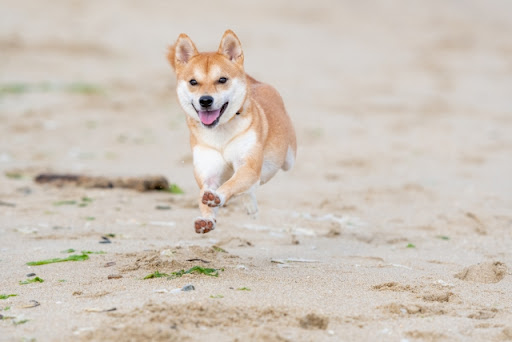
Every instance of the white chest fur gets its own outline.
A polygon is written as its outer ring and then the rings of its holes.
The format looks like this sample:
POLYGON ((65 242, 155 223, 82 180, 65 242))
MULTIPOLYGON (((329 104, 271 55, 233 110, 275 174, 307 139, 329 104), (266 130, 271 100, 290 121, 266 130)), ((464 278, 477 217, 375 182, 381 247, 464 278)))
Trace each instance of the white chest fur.
POLYGON ((230 122, 211 128, 204 127, 199 124, 198 123, 196 137, 199 145, 207 146, 219 151, 223 151, 232 141, 245 134, 251 123, 251 119, 240 116, 235 116, 230 122))
POLYGON ((214 164, 218 166, 223 163, 236 170, 239 166, 243 164, 248 155, 252 153, 257 143, 257 136, 255 132, 251 130, 247 130, 246 132, 235 137, 222 135, 211 136, 202 137, 202 143, 193 147, 194 166, 204 169, 207 164, 214 164))
POLYGON ((258 143, 257 135, 254 130, 248 129, 250 120, 238 117, 233 120, 241 119, 236 122, 231 122, 234 126, 228 128, 223 125, 211 130, 209 129, 202 130, 200 138, 197 143, 193 148, 193 156, 195 172, 202 179, 203 183, 209 188, 215 188, 221 184, 228 178, 241 166, 243 165, 250 154, 254 153, 258 143), (233 134, 234 130, 238 134, 233 134))

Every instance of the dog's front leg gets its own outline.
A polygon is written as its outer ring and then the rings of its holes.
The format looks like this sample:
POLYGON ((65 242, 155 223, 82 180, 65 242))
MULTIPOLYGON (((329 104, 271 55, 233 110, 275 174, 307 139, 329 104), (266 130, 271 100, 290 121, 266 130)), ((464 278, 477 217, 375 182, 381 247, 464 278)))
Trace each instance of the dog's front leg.
POLYGON ((241 194, 252 190, 260 183, 261 164, 261 158, 249 158, 234 165, 235 171, 232 177, 219 187, 216 191, 212 190, 206 190, 203 195, 202 199, 202 203, 212 208, 224 205, 232 196, 241 194))
POLYGON ((219 208, 208 206, 203 199, 205 192, 209 190, 216 190, 221 184, 227 165, 221 154, 215 150, 203 147, 195 147, 193 151, 194 155, 194 174, 197 182, 200 188, 199 201, 199 208, 201 212, 201 217, 196 217, 194 224, 196 232, 200 234, 207 233, 215 229, 216 223, 216 214, 219 208))
POLYGON ((196 217, 194 224, 196 233, 201 234, 207 233, 215 229, 216 223, 216 214, 219 208, 213 208, 208 206, 204 204, 202 199, 204 191, 202 189, 199 198, 199 205, 201 213, 201 217, 196 217))

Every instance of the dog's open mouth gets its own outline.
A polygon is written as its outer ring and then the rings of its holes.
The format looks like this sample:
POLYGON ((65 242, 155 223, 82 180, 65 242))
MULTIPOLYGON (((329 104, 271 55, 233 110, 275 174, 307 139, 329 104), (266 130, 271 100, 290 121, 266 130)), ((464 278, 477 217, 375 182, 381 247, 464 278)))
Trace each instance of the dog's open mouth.
POLYGON ((205 126, 212 127, 216 125, 220 119, 220 118, 227 107, 228 106, 228 102, 226 102, 222 107, 216 110, 200 110, 198 111, 196 110, 199 116, 200 120, 205 126))

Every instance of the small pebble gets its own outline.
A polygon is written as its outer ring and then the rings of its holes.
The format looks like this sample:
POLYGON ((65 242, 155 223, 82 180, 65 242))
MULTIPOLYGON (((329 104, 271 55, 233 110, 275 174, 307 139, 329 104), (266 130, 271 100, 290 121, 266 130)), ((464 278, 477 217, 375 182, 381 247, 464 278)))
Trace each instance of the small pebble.
POLYGON ((102 239, 104 240, 100 241, 99 242, 99 243, 106 244, 112 243, 111 242, 111 241, 108 237, 104 236, 102 236, 102 239))
POLYGON ((166 205, 157 205, 155 208, 158 210, 171 210, 171 207, 166 205))
POLYGON ((36 275, 35 273, 30 273, 25 276, 29 277, 32 277, 36 275))
POLYGON ((189 284, 185 286, 180 290, 183 291, 190 291, 195 290, 195 287, 191 284, 189 284))

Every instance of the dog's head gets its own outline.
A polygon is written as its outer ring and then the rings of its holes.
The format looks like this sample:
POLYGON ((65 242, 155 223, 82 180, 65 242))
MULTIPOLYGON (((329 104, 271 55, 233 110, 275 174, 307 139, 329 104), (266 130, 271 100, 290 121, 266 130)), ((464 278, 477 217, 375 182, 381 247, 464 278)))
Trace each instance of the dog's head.
POLYGON ((227 122, 243 107, 247 92, 247 84, 243 65, 244 57, 239 39, 231 30, 227 30, 224 34, 217 52, 199 53, 191 39, 185 34, 181 34, 174 45, 169 49, 168 60, 176 72, 177 80, 177 92, 179 101, 186 113, 206 127, 212 128, 227 122))

